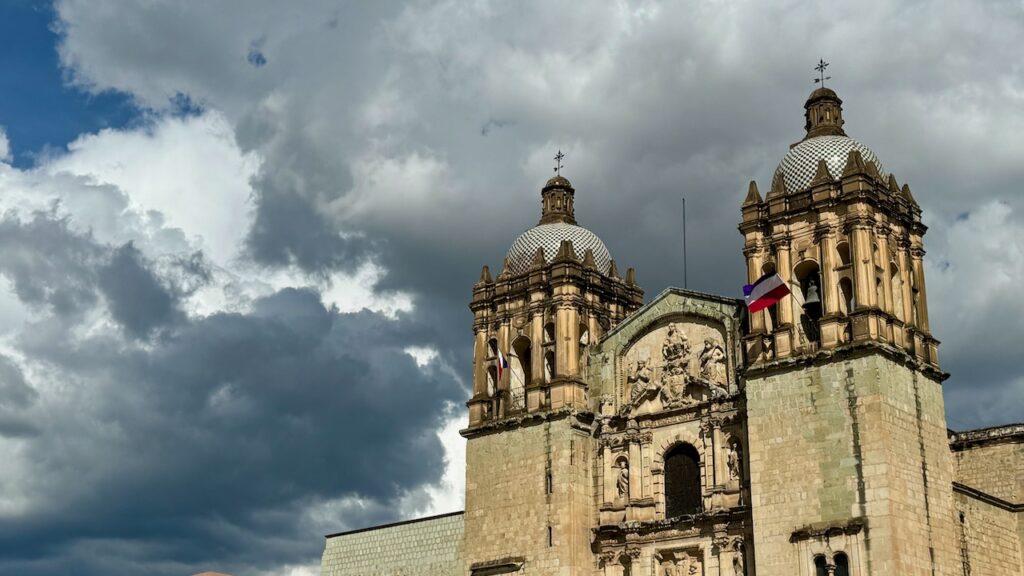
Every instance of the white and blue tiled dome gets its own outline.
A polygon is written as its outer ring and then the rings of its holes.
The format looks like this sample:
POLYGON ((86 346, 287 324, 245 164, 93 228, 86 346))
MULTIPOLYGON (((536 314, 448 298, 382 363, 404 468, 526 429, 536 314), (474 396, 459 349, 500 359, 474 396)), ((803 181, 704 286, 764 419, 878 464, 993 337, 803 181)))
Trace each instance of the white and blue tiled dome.
POLYGON ((557 254, 563 240, 571 241, 577 258, 582 260, 587 249, 591 249, 598 271, 608 274, 612 257, 605 245, 597 235, 585 228, 567 223, 560 222, 548 224, 541 224, 522 233, 513 243, 507 255, 507 271, 515 276, 528 271, 538 248, 543 248, 546 263, 551 263, 557 254))
POLYGON ((865 162, 874 164, 884 179, 886 173, 876 155, 867 147, 858 141, 845 135, 823 135, 805 139, 790 149, 778 166, 776 174, 782 173, 786 193, 792 193, 804 190, 809 186, 816 173, 819 160, 824 159, 831 176, 836 179, 841 176, 847 161, 849 152, 855 150, 859 151, 865 162))

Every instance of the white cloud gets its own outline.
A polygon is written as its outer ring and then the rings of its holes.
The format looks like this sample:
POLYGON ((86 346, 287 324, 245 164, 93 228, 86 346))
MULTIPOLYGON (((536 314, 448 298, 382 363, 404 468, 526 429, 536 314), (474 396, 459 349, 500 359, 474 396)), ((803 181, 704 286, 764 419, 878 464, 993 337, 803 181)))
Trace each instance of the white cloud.
POLYGON ((194 245, 203 249, 214 261, 228 263, 236 257, 250 223, 252 190, 249 183, 259 169, 260 161, 256 152, 243 153, 236 145, 232 128, 220 112, 210 111, 198 116, 182 118, 167 117, 157 120, 152 127, 134 130, 104 130, 96 134, 83 135, 69 145, 68 152, 45 164, 43 169, 50 174, 68 173, 98 185, 112 185, 128 197, 128 209, 147 219, 160 219, 165 226, 183 230, 194 245))
POLYGON ((5 163, 10 163, 12 160, 12 153, 9 140, 7 136, 4 128, 0 125, 0 162, 5 163))

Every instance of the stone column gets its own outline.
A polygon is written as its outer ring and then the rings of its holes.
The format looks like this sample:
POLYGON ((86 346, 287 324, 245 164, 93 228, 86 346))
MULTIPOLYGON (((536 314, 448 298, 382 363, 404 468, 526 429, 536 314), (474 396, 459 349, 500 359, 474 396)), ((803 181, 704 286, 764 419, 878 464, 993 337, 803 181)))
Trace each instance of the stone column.
POLYGON ((823 305, 823 315, 839 314, 839 296, 835 257, 836 251, 835 238, 829 226, 825 225, 816 229, 819 252, 820 273, 822 285, 823 305))
POLYGON ((856 218, 851 222, 852 260, 854 271, 854 279, 855 301, 858 308, 877 306, 874 283, 871 281, 874 277, 874 265, 872 255, 872 247, 869 229, 870 225, 866 218, 856 218))
POLYGON ((881 262, 884 303, 880 303, 880 307, 886 312, 895 316, 894 303, 894 299, 889 271, 888 229, 882 227, 878 227, 876 232, 881 262))
MULTIPOLYGON (((786 236, 776 241, 775 245, 777 268, 777 272, 788 287, 791 283, 792 269, 790 253, 790 238, 786 236)), ((792 298, 786 298, 779 304, 778 315, 780 325, 785 326, 793 324, 793 303, 796 301, 792 298)))
MULTIPOLYGON (((755 247, 753 248, 744 249, 744 253, 747 259, 748 277, 748 284, 755 282, 760 276, 764 258, 762 250, 755 247)), ((760 311, 750 315, 750 327, 752 333, 764 332, 765 328, 764 311, 760 311)))
POLYGON ((606 444, 602 448, 601 452, 602 458, 602 468, 604 476, 602 498, 601 503, 610 503, 616 501, 617 493, 614 483, 614 463, 610 446, 606 444))
POLYGON ((640 499, 642 496, 642 461, 639 441, 635 440, 631 440, 628 447, 629 461, 629 499, 640 499))
POLYGON ((923 259, 925 253, 922 247, 916 246, 911 249, 911 255, 915 285, 918 291, 918 299, 916 303, 918 319, 918 327, 922 332, 930 333, 929 325, 923 259))
POLYGON ((911 262, 909 250, 909 241, 901 240, 898 246, 898 264, 900 268, 903 308, 902 312, 904 324, 907 326, 913 325, 913 309, 911 272, 911 262))
POLYGON ((527 387, 543 382, 543 357, 544 353, 543 340, 544 314, 543 293, 534 293, 530 295, 530 328, 531 350, 531 382, 527 383, 527 387))
POLYGON ((475 332, 474 349, 474 379, 473 392, 474 396, 486 395, 486 359, 487 355, 486 344, 487 336, 485 327, 478 326, 475 332))

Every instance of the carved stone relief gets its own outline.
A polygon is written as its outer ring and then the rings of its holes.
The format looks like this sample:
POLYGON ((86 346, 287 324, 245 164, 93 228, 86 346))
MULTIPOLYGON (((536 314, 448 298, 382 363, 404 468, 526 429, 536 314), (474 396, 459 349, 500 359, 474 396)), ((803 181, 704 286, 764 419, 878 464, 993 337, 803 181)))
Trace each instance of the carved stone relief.
POLYGON ((659 564, 659 569, 658 576, 704 576, 703 557, 700 549, 686 549, 683 550, 659 551, 656 555, 656 559, 659 564))
POLYGON ((716 326, 698 321, 688 322, 673 322, 649 332, 631 346, 623 356, 623 366, 626 377, 626 396, 619 412, 637 414, 648 413, 676 407, 692 405, 727 396, 733 390, 728 371, 729 362, 722 333, 716 326), (701 346, 694 347, 691 342, 703 342, 701 346))

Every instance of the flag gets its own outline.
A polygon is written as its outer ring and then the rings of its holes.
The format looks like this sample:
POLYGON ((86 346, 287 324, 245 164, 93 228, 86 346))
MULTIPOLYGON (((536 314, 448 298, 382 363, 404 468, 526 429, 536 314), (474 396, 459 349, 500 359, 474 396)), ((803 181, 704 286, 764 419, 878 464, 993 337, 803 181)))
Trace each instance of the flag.
POLYGON ((500 383, 502 377, 503 371, 509 367, 508 362, 506 358, 499 349, 497 355, 497 378, 500 383))
POLYGON ((778 302, 784 297, 790 293, 789 288, 777 273, 767 273, 752 284, 743 287, 746 302, 749 312, 754 313, 770 306, 778 302))

